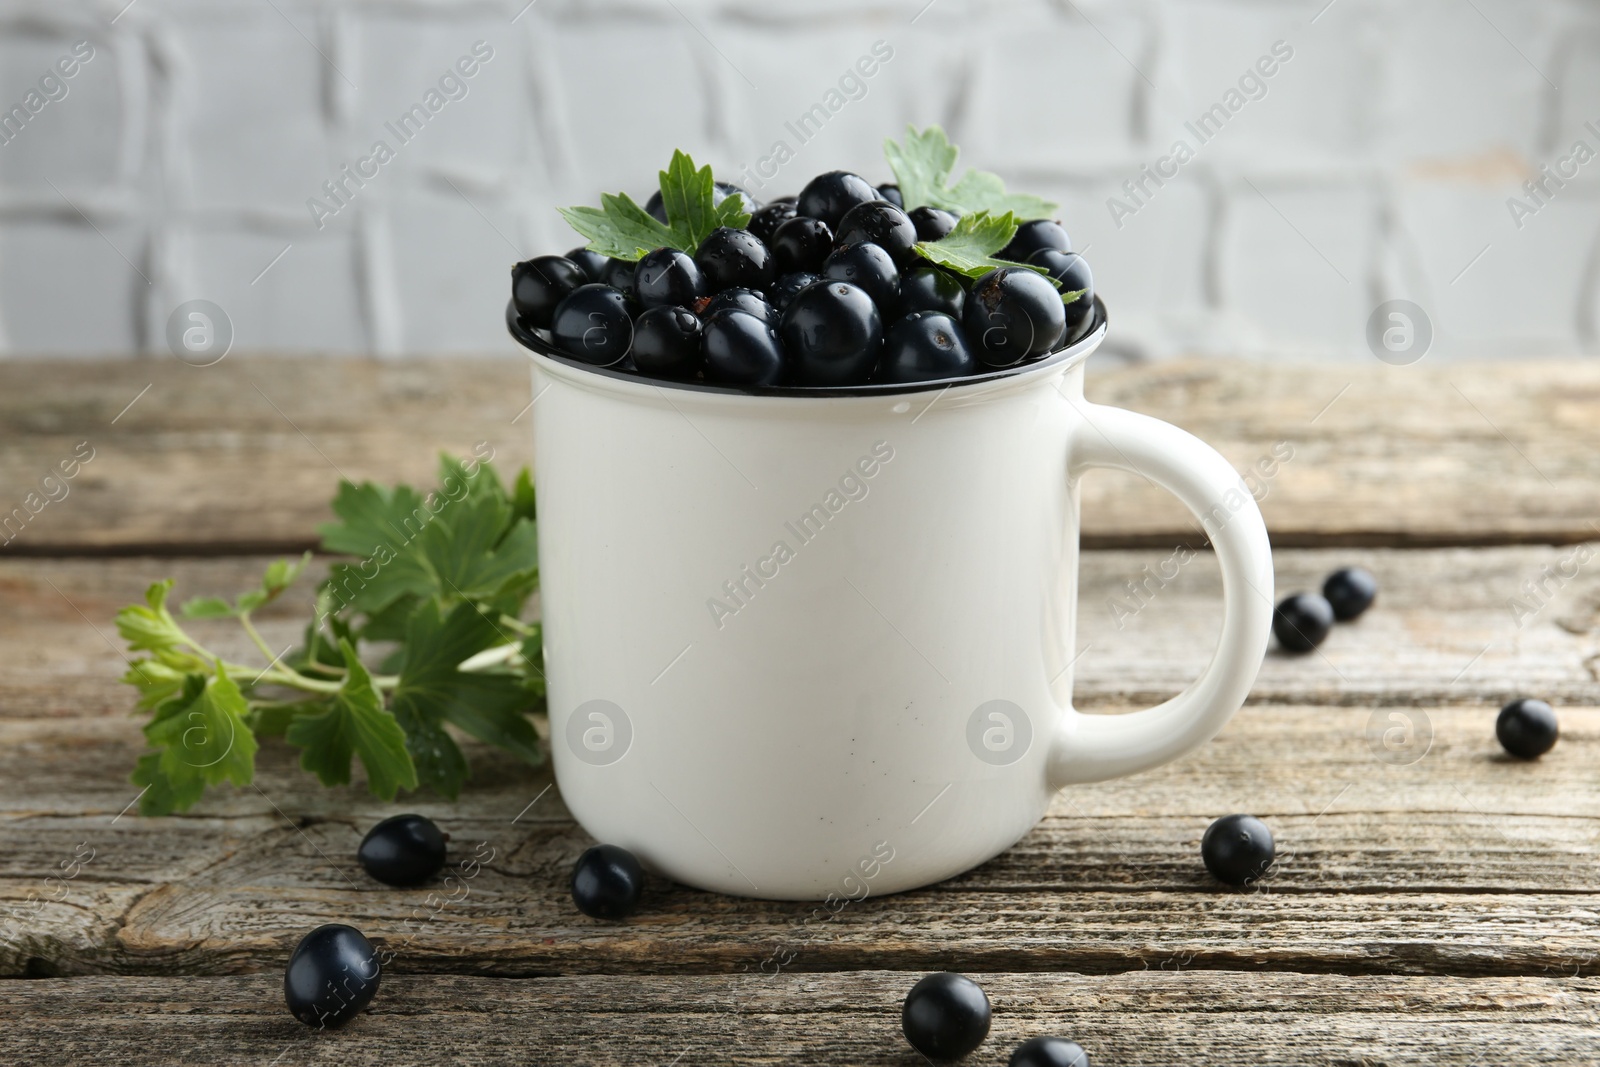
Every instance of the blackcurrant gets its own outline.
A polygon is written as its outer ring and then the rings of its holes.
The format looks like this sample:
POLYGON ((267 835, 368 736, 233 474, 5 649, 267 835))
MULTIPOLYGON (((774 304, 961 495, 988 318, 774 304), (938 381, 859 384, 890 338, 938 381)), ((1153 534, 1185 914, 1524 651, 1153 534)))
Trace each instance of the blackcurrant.
POLYGON ((634 335, 631 358, 637 370, 646 375, 676 379, 692 379, 703 365, 701 346, 701 321, 692 311, 680 306, 663 305, 645 310, 634 323, 634 335))
POLYGON ((797 202, 798 215, 821 219, 831 229, 836 228, 847 211, 858 204, 870 202, 880 199, 879 191, 863 178, 855 174, 843 171, 833 171, 817 176, 802 189, 797 202))
POLYGON ((1501 710, 1496 721, 1496 735, 1503 748, 1512 755, 1525 760, 1536 759, 1551 750, 1558 739, 1559 727, 1555 711, 1546 701, 1522 698, 1505 705, 1501 710))
POLYGON ((1316 594, 1297 593, 1286 598, 1276 606, 1271 625, 1280 646, 1287 651, 1299 653, 1309 652, 1321 644, 1330 631, 1334 622, 1333 608, 1325 598, 1316 594))
POLYGON ((821 272, 825 279, 850 283, 865 290, 877 305, 882 314, 891 315, 897 310, 899 290, 899 272, 889 252, 875 244, 864 242, 837 249, 828 256, 821 272))
POLYGON ((644 872, 637 858, 629 851, 618 846, 602 844, 590 848, 581 855, 573 870, 570 885, 574 902, 580 911, 594 918, 616 920, 624 919, 636 910, 643 890, 644 872))
POLYGON ((680 250, 672 248, 658 248, 646 254, 637 264, 634 287, 637 297, 644 307, 671 305, 690 306, 695 300, 708 294, 707 281, 693 257, 680 250))
POLYGON ((580 360, 598 366, 611 366, 626 357, 631 345, 633 325, 631 312, 623 292, 608 285, 593 283, 579 287, 557 306, 550 330, 558 348, 580 360))
POLYGON ((1375 599, 1377 591, 1377 580, 1371 572, 1359 567, 1350 567, 1337 570, 1328 576, 1323 585, 1323 595, 1331 605, 1335 618, 1340 621, 1348 621, 1357 618, 1369 608, 1375 599))
POLYGON ((766 292, 769 303, 779 311, 783 311, 797 294, 806 287, 820 280, 817 274, 806 272, 792 272, 780 276, 766 292))
POLYGON ((1082 295, 1064 307, 1066 326, 1063 341, 1076 341, 1085 331, 1092 320, 1094 291, 1092 275, 1087 261, 1079 254, 1046 248, 1036 251, 1027 259, 1028 263, 1043 268, 1056 283, 1061 294, 1082 291, 1082 295))
POLYGON ((585 247, 579 247, 568 252, 565 257, 578 265, 585 273, 589 281, 596 282, 604 282, 609 258, 585 247))
POLYGON ((773 202, 753 214, 747 229, 769 245, 778 226, 797 215, 794 199, 773 202))
POLYGON ((1088 1055, 1080 1045, 1073 1041, 1051 1036, 1042 1036, 1029 1039, 1020 1044, 1012 1054, 1008 1062, 1008 1067, 1091 1067, 1088 1055))
POLYGON ((903 196, 898 185, 893 183, 888 183, 877 186, 878 195, 884 200, 903 210, 904 206, 903 196))
POLYGON ((380 960, 373 946, 358 930, 344 924, 326 924, 303 936, 290 958, 284 974, 284 996, 289 1010, 300 1022, 320 1028, 340 1027, 361 1012, 373 999, 379 988, 381 976, 380 960))
POLYGON ((900 208, 886 201, 876 201, 851 208, 844 216, 835 232, 835 245, 840 248, 862 242, 870 242, 887 252, 897 267, 903 267, 916 257, 914 250, 917 239, 916 227, 900 208))
POLYGON ((955 275, 935 267, 924 266, 914 268, 901 275, 898 308, 902 315, 918 311, 940 311, 961 320, 963 314, 966 292, 955 275))
POLYGON ((607 259, 600 278, 595 280, 619 290, 630 291, 634 290, 637 262, 612 257, 607 259))
POLYGON ((969 340, 979 361, 994 367, 1012 366, 1029 357, 1049 351, 1062 336, 1065 320, 1061 297, 1049 280, 1035 271, 1021 267, 993 269, 980 278, 965 300, 964 320, 969 340))
POLYGON ((731 307, 756 315, 775 327, 779 324, 779 311, 766 301, 759 292, 744 288, 729 288, 722 291, 708 301, 702 312, 703 317, 709 317, 722 309, 731 307))
POLYGON ((874 380, 891 383, 905 383, 934 380, 971 374, 978 368, 959 322, 948 314, 935 311, 919 311, 903 317, 889 328, 874 380))
POLYGON ((805 385, 849 385, 866 381, 878 359, 884 337, 880 312, 868 293, 858 286, 838 281, 820 281, 800 291, 782 313, 780 333, 791 364, 793 381, 805 385))
POLYGON ((559 256, 541 256, 515 265, 512 269, 513 287, 513 302, 518 314, 530 325, 542 329, 548 329, 556 307, 567 295, 590 280, 581 267, 567 258, 559 256))
POLYGON ((1021 223, 1009 243, 997 254, 996 258, 1016 262, 1027 262, 1032 254, 1042 249, 1051 249, 1062 252, 1071 252, 1071 243, 1067 233, 1058 222, 1042 219, 1035 219, 1021 223))
POLYGON ((400 814, 381 820, 364 837, 358 850, 358 860, 365 871, 376 880, 390 885, 403 887, 420 885, 434 877, 444 866, 447 856, 447 837, 432 820, 418 814, 400 814))
POLYGON ((1259 878, 1268 870, 1275 856, 1274 840, 1270 830, 1258 817, 1246 814, 1234 814, 1216 820, 1207 829, 1201 841, 1202 860, 1213 877, 1227 884, 1239 886, 1259 878))
POLYGON ((949 211, 925 205, 912 210, 907 214, 915 227, 919 241, 936 241, 948 235, 954 228, 959 217, 949 211))
POLYGON ((902 1027, 907 1040, 918 1051, 933 1060, 956 1060, 972 1052, 983 1042, 990 1028, 991 1012, 989 1000, 980 986, 965 976, 949 972, 938 972, 921 978, 907 994, 902 1011, 902 1027))
POLYGON ((797 216, 779 225, 770 244, 777 274, 796 272, 817 272, 833 247, 833 234, 831 226, 816 217, 797 216))
POLYGON ((759 237, 746 230, 718 227, 700 245, 694 258, 712 292, 733 287, 763 290, 775 279, 775 265, 769 248, 759 237))
POLYGON ((777 385, 784 373, 784 352, 775 329, 761 317, 735 308, 726 308, 710 316, 704 323, 702 342, 708 381, 747 385, 777 385))

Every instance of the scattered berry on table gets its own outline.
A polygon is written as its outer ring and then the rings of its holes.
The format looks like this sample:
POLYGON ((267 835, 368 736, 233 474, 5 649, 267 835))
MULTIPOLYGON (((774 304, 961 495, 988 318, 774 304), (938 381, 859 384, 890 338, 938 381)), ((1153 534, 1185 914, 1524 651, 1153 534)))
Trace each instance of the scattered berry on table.
POLYGON ((908 215, 916 230, 919 241, 936 241, 948 235, 954 228, 959 218, 952 212, 924 205, 911 210, 908 215))
POLYGON ((580 360, 598 366, 610 366, 619 362, 627 355, 632 342, 633 324, 631 312, 623 292, 610 286, 593 283, 578 288, 558 305, 550 328, 557 348, 580 360))
POLYGON ((817 273, 833 246, 833 231, 829 225, 818 218, 806 216, 797 216, 779 225, 770 243, 776 271, 779 275, 799 271, 817 273))
POLYGON ((1377 593, 1377 580, 1371 572, 1359 567, 1347 567, 1334 571, 1325 581, 1322 592, 1332 607, 1335 618, 1340 621, 1353 620, 1365 612, 1374 601, 1377 593))
POLYGON ((573 291, 591 280, 579 265, 562 256, 541 256, 515 265, 512 270, 513 286, 513 302, 519 315, 536 328, 549 328, 557 304, 573 291))
POLYGON ((691 311, 681 306, 664 305, 645 310, 635 322, 631 356, 636 369, 643 374, 679 380, 690 379, 703 368, 701 319, 691 311))
POLYGON ((907 995, 902 1009, 902 1027, 907 1040, 917 1051, 934 1060, 952 1060, 961 1058, 976 1049, 988 1035, 991 1019, 990 1001, 979 985, 965 976, 948 971, 926 975, 914 985, 907 995))
POLYGON ((898 307, 900 279, 899 272, 889 252, 878 245, 870 243, 858 243, 849 246, 836 248, 825 260, 821 272, 824 279, 849 283, 865 290, 884 316, 892 315, 898 307))
POLYGON ((1041 1036, 1026 1040, 1017 1047, 1008 1061, 1008 1067, 1090 1067, 1089 1057, 1082 1047, 1075 1042, 1062 1038, 1050 1036, 1041 1036))
POLYGON ((886 337, 876 380, 894 383, 907 383, 957 377, 973 373, 977 366, 959 323, 950 314, 934 311, 918 311, 903 317, 890 328, 886 337))
POLYGON ((634 287, 637 298, 645 308, 664 305, 690 306, 695 300, 710 294, 707 280, 693 257, 682 251, 672 248, 657 248, 640 259, 636 267, 634 287))
POLYGON ((1508 703, 1501 709, 1496 722, 1496 735, 1501 745, 1509 754, 1524 760, 1536 759, 1551 750, 1558 739, 1559 727, 1557 716, 1551 705, 1542 700, 1523 698, 1508 703))
POLYGON ((1022 222, 1008 244, 997 254, 996 258, 1016 262, 1028 262, 1031 255, 1043 249, 1049 249, 1061 252, 1071 252, 1071 243, 1067 233, 1059 222, 1043 219, 1036 219, 1022 222))
POLYGON ((432 820, 417 814, 400 814, 382 820, 365 835, 358 850, 358 861, 370 876, 389 885, 405 887, 420 885, 437 875, 447 862, 447 837, 432 820))
POLYGON ((797 201, 797 214, 820 219, 833 230, 849 209, 859 204, 880 200, 878 190, 859 175, 843 171, 831 171, 813 178, 802 190, 797 201))
POLYGON ((1206 830, 1201 843, 1202 858, 1207 869, 1218 880, 1231 885, 1240 886, 1261 877, 1271 865, 1275 855, 1273 836, 1265 823, 1257 817, 1246 814, 1234 814, 1217 819, 1206 830))
POLYGON ((836 281, 820 281, 804 288, 791 300, 781 315, 780 335, 791 365, 792 380, 806 385, 839 385, 865 380, 876 363, 883 344, 883 326, 880 312, 869 294, 857 285, 836 281))
POLYGON ((775 328, 763 317, 729 306, 708 317, 703 326, 702 341, 707 380, 718 383, 771 386, 780 383, 784 369, 784 351, 775 328))
POLYGON ((736 287, 763 291, 776 277, 776 266, 772 254, 766 243, 748 230, 719 227, 701 243, 694 259, 712 292, 736 287))
POLYGON ((975 284, 965 301, 964 318, 968 339, 979 362, 994 367, 1007 367, 1050 350, 1062 335, 1065 324, 1064 309, 1060 295, 1050 281, 1035 271, 1022 267, 1002 267, 988 272, 975 284))
POLYGON ((355 928, 341 924, 327 924, 313 930, 302 938, 289 959, 284 978, 284 997, 290 1011, 301 1023, 320 1028, 334 1028, 344 1025, 370 1003, 378 991, 381 975, 380 961, 371 943, 355 928))
POLYGON ((1335 618, 1333 608, 1327 599, 1316 594, 1298 593, 1286 598, 1276 606, 1271 626, 1280 646, 1287 651, 1299 653, 1309 652, 1321 644, 1331 630, 1335 618))
POLYGON ((915 226, 903 210, 888 201, 876 201, 852 207, 845 215, 836 229, 834 238, 836 247, 841 248, 861 242, 870 242, 887 252, 897 268, 903 268, 916 257, 914 247, 918 239, 915 226))
POLYGON ((581 855, 574 868, 570 884, 574 902, 580 911, 594 918, 616 920, 626 918, 636 910, 643 890, 644 872, 638 860, 631 852, 618 846, 601 844, 590 848, 581 855))

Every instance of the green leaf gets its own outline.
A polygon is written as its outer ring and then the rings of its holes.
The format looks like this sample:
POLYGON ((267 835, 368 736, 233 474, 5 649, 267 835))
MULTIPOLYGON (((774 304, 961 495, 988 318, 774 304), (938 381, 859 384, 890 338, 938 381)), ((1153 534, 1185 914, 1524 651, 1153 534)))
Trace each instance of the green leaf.
MULTIPOLYGON (((995 269, 1005 267, 1022 267, 1043 275, 1060 291, 1060 284, 1039 266, 994 258, 994 253, 1003 249, 1009 242, 1020 224, 1011 212, 996 216, 980 211, 960 218, 950 233, 935 242, 918 242, 915 248, 924 258, 970 277, 977 278, 995 269)), ((1083 290, 1062 292, 1063 304, 1070 304, 1083 295, 1083 290)))
POLYGON ((136 706, 142 709, 154 709, 181 691, 188 671, 151 658, 141 658, 130 663, 128 671, 121 678, 121 682, 137 687, 141 694, 136 706))
POLYGON ((634 261, 656 248, 670 247, 694 254, 703 240, 717 227, 743 228, 750 220, 741 196, 733 194, 716 204, 713 175, 710 166, 696 168, 691 156, 676 150, 667 168, 659 173, 659 187, 667 220, 664 225, 625 194, 602 194, 602 208, 582 207, 558 209, 571 226, 590 241, 588 248, 607 256, 634 261))
POLYGON ((969 170, 952 187, 948 181, 958 158, 958 149, 952 145, 940 127, 931 126, 920 132, 908 125, 905 142, 899 145, 891 139, 885 139, 884 153, 900 187, 906 210, 927 205, 963 214, 985 211, 995 214, 1011 212, 1023 220, 1052 217, 1059 205, 1031 195, 1006 193, 1002 179, 989 172, 969 170))
POLYGON ((274 600, 297 579, 309 564, 313 554, 307 550, 298 561, 277 560, 268 565, 259 588, 241 595, 236 604, 237 613, 246 614, 274 600))
POLYGON ((465 764, 451 746, 440 746, 443 722, 452 723, 478 739, 502 748, 535 766, 544 760, 535 731, 525 713, 534 701, 514 675, 462 673, 457 666, 474 654, 506 639, 493 622, 470 603, 459 603, 444 616, 435 601, 425 601, 414 611, 406 641, 407 655, 392 702, 396 717, 406 724, 408 743, 422 780, 448 796, 454 796, 465 776, 465 764))
POLYGON ((340 641, 346 669, 346 678, 326 711, 317 715, 300 715, 287 725, 286 740, 303 749, 301 767, 316 774, 324 785, 348 784, 352 755, 358 755, 366 772, 370 791, 382 800, 391 801, 400 788, 415 788, 419 778, 408 751, 405 731, 384 705, 371 677, 348 640, 340 641))
POLYGON ((513 513, 516 518, 536 519, 537 514, 535 489, 533 485, 530 470, 524 466, 517 476, 512 495, 513 513))
POLYGON ((241 786, 252 782, 257 743, 247 721, 249 706, 222 663, 216 662, 213 676, 191 674, 186 677, 181 691, 159 706, 144 730, 147 741, 159 751, 141 758, 135 770, 134 783, 150 787, 141 799, 141 811, 150 815, 185 809, 198 800, 206 785, 228 781, 241 786))
POLYGON ((216 597, 195 597, 185 602, 180 608, 180 614, 186 618, 214 618, 233 617, 236 613, 234 607, 226 600, 216 597))
POLYGON ((165 605, 166 597, 174 583, 171 578, 148 586, 146 593, 146 605, 131 605, 118 612, 115 623, 119 633, 134 651, 157 651, 195 646, 193 642, 172 617, 165 605))

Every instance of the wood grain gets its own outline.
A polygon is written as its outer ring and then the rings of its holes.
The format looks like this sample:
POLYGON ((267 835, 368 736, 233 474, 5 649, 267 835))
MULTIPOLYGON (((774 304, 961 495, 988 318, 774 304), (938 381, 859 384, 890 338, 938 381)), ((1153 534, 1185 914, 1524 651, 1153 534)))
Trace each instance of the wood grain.
MULTIPOLYGON (((0 513, 8 513, 83 441, 95 450, 64 499, 44 506, 1 551, 14 555, 163 553, 186 555, 298 549, 312 544, 338 476, 430 483, 438 449, 464 454, 482 440, 512 470, 530 456, 529 368, 519 359, 385 362, 359 359, 234 357, 202 370, 172 360, 0 362, 0 513)), ((1594 457, 1600 450, 1600 365, 1582 362, 1326 367, 1191 361, 1153 367, 1090 369, 1089 398, 1163 417, 1199 435, 1244 471, 1282 444, 1293 453, 1265 483, 1263 508, 1277 545, 1429 545, 1570 542, 1595 536, 1594 457)), ((1174 502, 1133 476, 1094 473, 1085 482, 1085 543, 1101 547, 1164 546, 1197 537, 1193 522, 1174 502)))
MULTIPOLYGON (((104 977, 0 983, 0 1012, 27 1025, 0 1027, 0 1058, 12 1065, 75 1063, 165 1064, 180 1048, 185 1062, 295 1065, 371 1063, 395 1067, 414 1064, 840 1064, 909 1067, 926 1062, 905 1043, 898 1024, 901 1002, 917 974, 860 971, 823 975, 549 977, 515 980, 478 977, 386 975, 370 1010, 340 1031, 310 1031, 284 1012, 278 975, 189 979, 104 977)), ((1045 1033, 1070 1037, 1084 1046, 1095 1064, 1277 1065, 1478 1067, 1486 1063, 1571 1064, 1591 1062, 1600 1031, 1600 981, 1590 978, 1480 979, 1261 974, 1156 969, 1112 976, 977 973, 995 1015, 987 1042, 964 1063, 1000 1064, 1020 1041, 1045 1033)))

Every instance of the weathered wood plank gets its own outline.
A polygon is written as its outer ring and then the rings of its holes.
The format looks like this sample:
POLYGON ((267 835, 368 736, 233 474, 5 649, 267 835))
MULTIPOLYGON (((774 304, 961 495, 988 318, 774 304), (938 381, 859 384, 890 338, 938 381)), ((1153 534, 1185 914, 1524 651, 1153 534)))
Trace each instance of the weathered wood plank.
MULTIPOLYGON (((379 1064, 669 1063, 906 1065, 923 1062, 904 1040, 899 1027, 900 1002, 917 975, 890 972, 720 977, 555 977, 515 980, 442 976, 386 976, 370 1011, 340 1031, 311 1032, 285 1013, 277 972, 238 978, 101 978, 0 982, 0 1006, 8 1018, 28 1021, 0 1029, 0 1059, 19 1065, 89 1062, 136 1065, 171 1063, 176 1049, 194 1063, 379 1064)), ((1155 970, 1112 976, 976 973, 995 1010, 989 1038, 968 1062, 999 1063, 1025 1038, 1054 1032, 1078 1040, 1098 1064, 1286 1064, 1475 1067, 1484 1063, 1571 1064, 1591 1061, 1600 1030, 1600 980, 1567 977, 1452 979, 1155 970)))
MULTIPOLYGON (((1 551, 18 554, 158 552, 184 554, 286 549, 311 545, 338 476, 428 482, 437 449, 462 453, 484 440, 510 468, 530 457, 528 369, 522 359, 385 362, 352 359, 234 357, 202 370, 172 360, 0 362, 0 512, 8 512, 83 441, 95 450, 65 499, 44 506, 1 551)), ((1243 470, 1284 445, 1293 452, 1269 480, 1263 508, 1278 545, 1567 542, 1595 536, 1595 455, 1600 449, 1600 366, 1590 362, 1332 367, 1207 362, 1090 370, 1089 396, 1175 421, 1211 443, 1243 470)), ((1175 503, 1131 475, 1096 474, 1085 483, 1085 530, 1089 544, 1162 546, 1192 535, 1193 524, 1175 503)))

